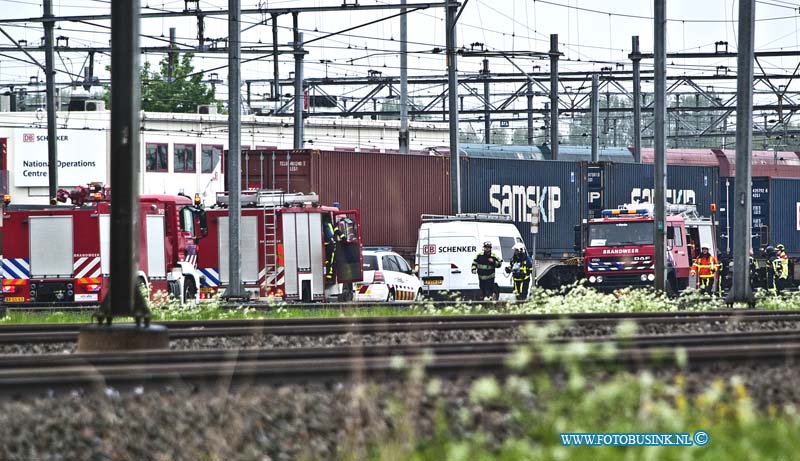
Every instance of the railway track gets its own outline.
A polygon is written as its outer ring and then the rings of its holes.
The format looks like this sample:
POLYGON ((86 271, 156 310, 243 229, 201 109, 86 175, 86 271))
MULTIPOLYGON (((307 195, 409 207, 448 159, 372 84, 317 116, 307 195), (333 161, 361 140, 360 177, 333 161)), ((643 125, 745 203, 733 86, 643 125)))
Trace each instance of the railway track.
MULTIPOLYGON (((395 345, 389 346, 259 350, 161 351, 143 351, 107 354, 103 353, 6 357, 0 363, 0 396, 15 397, 80 391, 104 391, 110 388, 120 391, 156 389, 166 386, 198 387, 215 386, 244 386, 301 382, 343 382, 353 378, 400 379, 406 371, 398 364, 423 363, 427 374, 436 376, 503 374, 509 373, 505 364, 510 355, 521 344, 514 342, 395 345)), ((800 355, 800 332, 772 332, 764 334, 728 334, 664 337, 636 337, 621 341, 611 341, 616 347, 615 355, 587 357, 593 364, 637 368, 660 366, 674 366, 677 348, 683 349, 688 369, 701 369, 709 365, 723 363, 793 363, 800 355)), ((555 366, 538 363, 534 367, 555 366)), ((568 341, 561 340, 555 343, 563 345, 568 341)))
MULTIPOLYGON (((436 316, 354 317, 328 318, 188 321, 160 322, 169 328, 171 339, 186 339, 225 336, 273 335, 282 336, 308 336, 356 333, 363 334, 413 332, 417 331, 482 330, 518 328, 527 324, 543 324, 565 321, 572 325, 615 325, 624 320, 628 320, 641 324, 669 325, 673 324, 731 322, 751 323, 776 321, 791 322, 800 322, 800 311, 727 310, 703 312, 609 313, 600 314, 590 313, 556 314, 436 316)), ((0 325, 0 344, 47 343, 75 341, 83 324, 32 324, 0 325)))

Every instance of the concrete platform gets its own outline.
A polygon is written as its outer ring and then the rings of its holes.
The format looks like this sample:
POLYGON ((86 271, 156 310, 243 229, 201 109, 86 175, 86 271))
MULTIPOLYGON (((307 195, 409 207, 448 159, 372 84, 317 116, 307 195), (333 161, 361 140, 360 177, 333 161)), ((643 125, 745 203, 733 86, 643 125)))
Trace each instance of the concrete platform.
POLYGON ((169 345, 168 329, 161 325, 151 325, 147 327, 138 327, 134 324, 124 324, 102 325, 93 324, 82 327, 78 339, 77 352, 128 351, 154 349, 168 349, 169 345))

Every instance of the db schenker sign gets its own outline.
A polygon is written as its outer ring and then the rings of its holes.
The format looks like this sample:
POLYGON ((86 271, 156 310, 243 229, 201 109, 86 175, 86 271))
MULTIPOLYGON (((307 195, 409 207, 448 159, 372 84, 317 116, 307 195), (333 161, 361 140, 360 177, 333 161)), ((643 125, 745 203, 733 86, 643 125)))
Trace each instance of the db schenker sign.
MULTIPOLYGON (((57 136, 57 149, 58 187, 70 187, 93 182, 107 182, 106 171, 107 148, 106 133, 102 131, 60 129, 57 136)), ((48 142, 47 131, 43 129, 20 128, 15 130, 13 147, 8 150, 13 159, 13 177, 15 187, 48 187, 48 142)))

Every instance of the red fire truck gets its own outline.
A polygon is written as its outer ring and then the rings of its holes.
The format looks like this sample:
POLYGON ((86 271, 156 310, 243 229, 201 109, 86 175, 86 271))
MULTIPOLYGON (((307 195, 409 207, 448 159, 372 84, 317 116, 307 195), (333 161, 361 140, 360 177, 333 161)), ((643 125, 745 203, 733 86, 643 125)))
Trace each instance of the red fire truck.
MULTIPOLYGON (((291 193, 269 190, 246 190, 241 195, 242 208, 240 248, 241 256, 241 273, 244 289, 255 299, 271 298, 305 302, 334 300, 352 300, 353 284, 363 279, 360 215, 357 210, 341 210, 337 207, 320 206, 318 196, 314 194, 291 193), (329 222, 338 229, 344 238, 336 244, 334 259, 334 278, 325 278, 325 242, 323 226, 329 222)), ((208 299, 222 292, 229 282, 228 256, 229 252, 228 221, 228 194, 218 193, 215 207, 207 210, 209 226, 208 238, 200 243, 198 266, 203 276, 200 299, 208 299)))
MULTIPOLYGON (((590 219, 584 226, 584 237, 583 271, 589 286, 604 291, 612 291, 618 288, 652 286, 654 279, 654 220, 652 207, 637 205, 601 211, 601 218, 590 219)), ((667 238, 668 292, 673 295, 696 283, 695 277, 690 276, 691 265, 703 246, 707 246, 713 256, 717 254, 713 219, 699 216, 695 205, 675 205, 667 204, 667 238)))
MULTIPOLYGON (((70 206, 8 205, 4 211, 2 225, 2 290, 5 304, 23 304, 95 305, 102 301, 109 287, 107 279, 110 263, 110 189, 106 186, 92 184, 72 191, 59 190, 58 197, 60 202, 72 201, 70 206)), ((165 291, 184 301, 197 300, 200 275, 196 268, 197 243, 206 234, 205 212, 187 196, 141 195, 140 200, 140 248, 138 276, 140 283, 151 288, 151 292, 165 291)))

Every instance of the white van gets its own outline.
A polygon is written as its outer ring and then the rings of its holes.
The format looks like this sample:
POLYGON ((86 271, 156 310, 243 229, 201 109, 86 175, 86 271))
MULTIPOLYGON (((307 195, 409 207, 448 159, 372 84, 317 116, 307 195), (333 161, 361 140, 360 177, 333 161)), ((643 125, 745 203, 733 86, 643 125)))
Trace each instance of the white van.
POLYGON ((422 223, 419 230, 416 254, 416 265, 424 294, 433 298, 443 297, 448 293, 459 293, 462 297, 477 299, 480 295, 478 275, 471 273, 471 266, 475 257, 482 248, 483 242, 488 241, 492 243, 494 253, 503 259, 502 267, 496 270, 495 282, 501 295, 514 292, 511 278, 504 270, 513 256, 513 246, 517 243, 524 243, 518 230, 510 216, 495 214, 459 214, 454 216, 430 215, 422 215, 422 223))

